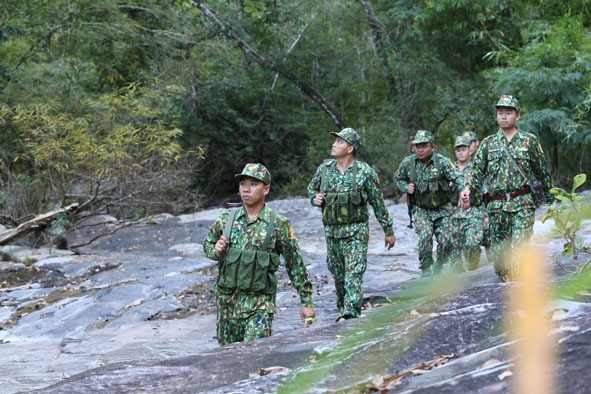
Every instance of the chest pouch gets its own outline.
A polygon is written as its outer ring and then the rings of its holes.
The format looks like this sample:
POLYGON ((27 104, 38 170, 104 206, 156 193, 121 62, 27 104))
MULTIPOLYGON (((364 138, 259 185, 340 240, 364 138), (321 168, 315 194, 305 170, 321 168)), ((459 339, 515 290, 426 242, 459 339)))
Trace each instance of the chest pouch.
POLYGON ((368 216, 368 212, 366 204, 363 199, 361 193, 357 192, 353 192, 351 193, 328 193, 323 211, 323 224, 336 225, 361 222, 367 220, 368 216))
POLYGON ((219 263, 219 269, 218 286, 228 289, 236 289, 236 280, 239 267, 240 263, 239 262, 241 255, 242 249, 230 248, 223 259, 219 263))
POLYGON ((448 181, 440 175, 439 179, 426 182, 417 182, 416 184, 415 201, 417 206, 430 209, 440 207, 449 202, 452 196, 452 192, 450 189, 448 181))
POLYGON ((252 286, 252 282, 256 268, 255 259, 258 253, 256 250, 242 250, 241 256, 239 262, 239 267, 237 271, 237 275, 236 286, 237 289, 243 291, 251 290, 252 286))
POLYGON ((256 263, 254 266, 251 291, 255 293, 274 294, 277 288, 277 279, 275 273, 279 266, 280 258, 278 254, 259 251, 256 258, 256 263))
POLYGON ((275 274, 279 267, 280 261, 280 257, 277 253, 269 252, 267 250, 273 231, 275 216, 275 212, 272 212, 266 235, 262 246, 257 250, 253 250, 230 248, 220 266, 220 273, 218 279, 218 286, 225 289, 242 291, 263 294, 275 294, 277 290, 277 280, 275 274))
POLYGON ((337 225, 361 222, 368 220, 368 212, 365 197, 357 190, 357 161, 353 166, 351 184, 352 191, 339 193, 327 193, 326 201, 323 211, 323 224, 328 225, 337 225))

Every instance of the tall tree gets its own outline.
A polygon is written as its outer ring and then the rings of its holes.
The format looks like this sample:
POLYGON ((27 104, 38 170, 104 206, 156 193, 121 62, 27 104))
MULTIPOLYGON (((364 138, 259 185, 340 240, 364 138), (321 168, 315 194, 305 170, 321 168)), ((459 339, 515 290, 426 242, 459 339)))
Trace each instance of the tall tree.
POLYGON ((211 10, 204 5, 202 1, 194 0, 193 5, 202 11, 204 15, 218 26, 223 34, 230 39, 236 42, 236 45, 247 55, 256 61, 260 65, 273 71, 285 77, 293 83, 305 94, 318 104, 323 111, 328 115, 339 129, 346 127, 346 124, 342 117, 324 97, 312 86, 303 80, 303 79, 281 65, 272 61, 267 57, 262 55, 254 49, 221 21, 211 10))
POLYGON ((553 20, 541 20, 531 23, 523 32, 527 43, 510 57, 508 67, 499 68, 490 73, 489 77, 495 81, 498 90, 513 92, 521 98, 524 113, 522 124, 523 129, 537 134, 548 151, 553 174, 566 173, 570 174, 583 172, 591 163, 587 158, 585 151, 591 132, 589 118, 580 112, 588 95, 588 88, 591 84, 591 33, 584 26, 585 18, 581 15, 567 15, 553 20))

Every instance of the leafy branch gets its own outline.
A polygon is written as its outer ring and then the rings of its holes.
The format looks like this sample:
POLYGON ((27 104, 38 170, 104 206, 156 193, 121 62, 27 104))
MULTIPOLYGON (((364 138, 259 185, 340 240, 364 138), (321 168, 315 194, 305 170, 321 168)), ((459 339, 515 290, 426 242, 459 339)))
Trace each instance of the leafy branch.
POLYGON ((549 192, 555 196, 555 202, 548 209, 547 214, 542 218, 542 224, 549 219, 553 219, 555 223, 555 231, 566 241, 561 254, 556 256, 556 262, 562 255, 566 262, 573 260, 575 264, 579 264, 580 253, 591 254, 591 247, 584 244, 585 240, 583 236, 579 234, 582 220, 591 214, 590 204, 584 204, 581 200, 581 196, 576 193, 577 188, 584 184, 586 180, 586 174, 577 174, 573 180, 573 186, 570 192, 557 187, 552 188, 549 192))
POLYGON ((330 118, 339 129, 346 127, 346 123, 341 115, 315 88, 298 76, 281 65, 272 61, 267 57, 258 52, 218 18, 217 15, 204 5, 202 1, 195 0, 192 4, 196 8, 200 10, 205 16, 219 28, 220 34, 233 41, 238 48, 262 67, 281 75, 291 82, 302 92, 314 101, 330 118))

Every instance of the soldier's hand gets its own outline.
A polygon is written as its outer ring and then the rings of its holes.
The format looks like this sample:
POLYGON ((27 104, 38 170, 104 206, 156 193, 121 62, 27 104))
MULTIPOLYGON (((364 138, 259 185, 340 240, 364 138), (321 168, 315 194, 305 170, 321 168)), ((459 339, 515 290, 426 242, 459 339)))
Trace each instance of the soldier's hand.
POLYGON ((320 193, 316 195, 315 200, 315 206, 320 207, 322 207, 324 204, 326 196, 326 194, 320 193))
POLYGON ((306 327, 310 326, 313 322, 317 320, 316 318, 315 311, 313 307, 302 307, 301 310, 301 319, 304 324, 306 327))
POLYGON ((458 202, 458 206, 459 206, 463 209, 468 209, 470 206, 470 202, 469 198, 470 194, 470 190, 468 189, 465 190, 460 193, 460 198, 458 202))
POLYGON ((414 194, 415 189, 415 185, 414 183, 410 183, 408 184, 407 193, 410 194, 414 194))
POLYGON ((390 235, 385 237, 385 245, 387 249, 388 250, 389 250, 395 245, 396 239, 395 235, 390 235))
POLYGON ((226 250, 228 246, 227 241, 227 240, 224 235, 222 235, 215 245, 215 252, 217 257, 220 257, 226 250))

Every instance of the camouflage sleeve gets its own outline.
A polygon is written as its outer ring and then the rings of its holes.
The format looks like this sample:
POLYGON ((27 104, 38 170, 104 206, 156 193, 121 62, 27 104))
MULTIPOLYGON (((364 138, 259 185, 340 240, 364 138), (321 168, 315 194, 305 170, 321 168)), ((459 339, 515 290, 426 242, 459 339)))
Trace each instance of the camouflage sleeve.
POLYGON ((394 234, 393 227, 393 221, 385 204, 382 187, 381 187, 378 175, 369 165, 366 165, 365 173, 366 178, 364 184, 364 186, 368 196, 368 201, 373 208, 376 217, 387 237, 394 234))
POLYGON ((397 187, 401 192, 406 193, 408 189, 408 186, 410 182, 409 169, 410 161, 409 157, 404 158, 394 175, 394 180, 397 187))
POLYGON ((203 244, 203 249, 206 256, 207 257, 213 260, 219 260, 215 254, 215 245, 222 235, 227 221, 229 216, 229 210, 224 210, 221 214, 212 225, 209 229, 208 234, 204 237, 203 244))
POLYGON ((470 167, 464 177, 463 189, 470 189, 471 193, 478 193, 478 185, 483 185, 486 174, 486 169, 488 165, 488 139, 484 139, 480 145, 470 167))
POLYGON ((275 230, 277 239, 276 246, 278 252, 283 256, 289 278, 294 287, 297 291, 299 295, 302 307, 313 307, 313 302, 312 300, 313 286, 311 282, 309 273, 302 258, 294 231, 288 219, 277 214, 275 230))
POLYGON ((457 186, 458 190, 463 190, 464 178, 459 170, 448 157, 443 156, 444 161, 443 159, 444 174, 448 181, 452 182, 457 186))
MULTIPOLYGON (((472 186, 471 193, 474 193, 475 195, 482 196, 482 194, 486 192, 482 179, 478 177, 471 178, 472 182, 472 186)), ((471 175, 473 171, 473 162, 469 162, 472 163, 466 168, 462 174, 463 180, 462 184, 465 189, 466 186, 466 181, 467 177, 471 175)))
POLYGON ((533 136, 532 157, 531 163, 532 165, 532 171, 536 179, 537 179, 542 183, 548 204, 554 202, 554 195, 550 194, 549 191, 553 186, 553 183, 551 175, 547 165, 547 162, 540 144, 537 137, 533 136))
POLYGON ((323 173, 323 166, 325 165, 320 165, 317 169, 314 175, 307 188, 308 196, 312 204, 313 205, 314 205, 313 198, 319 193, 320 193, 322 173, 323 173))

